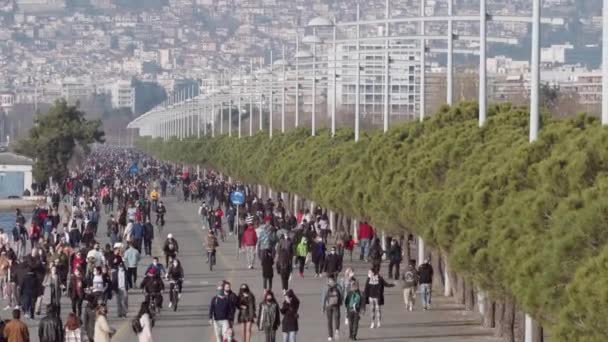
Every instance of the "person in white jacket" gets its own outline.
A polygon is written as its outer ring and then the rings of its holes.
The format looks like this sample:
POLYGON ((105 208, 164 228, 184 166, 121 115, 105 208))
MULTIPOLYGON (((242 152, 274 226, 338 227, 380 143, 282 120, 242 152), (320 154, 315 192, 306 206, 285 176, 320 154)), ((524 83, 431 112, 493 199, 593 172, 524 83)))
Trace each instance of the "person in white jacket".
POLYGON ((153 340, 151 331, 152 327, 152 323, 150 317, 149 307, 147 303, 143 302, 140 309, 138 315, 142 329, 142 330, 138 335, 138 342, 153 342, 153 340))

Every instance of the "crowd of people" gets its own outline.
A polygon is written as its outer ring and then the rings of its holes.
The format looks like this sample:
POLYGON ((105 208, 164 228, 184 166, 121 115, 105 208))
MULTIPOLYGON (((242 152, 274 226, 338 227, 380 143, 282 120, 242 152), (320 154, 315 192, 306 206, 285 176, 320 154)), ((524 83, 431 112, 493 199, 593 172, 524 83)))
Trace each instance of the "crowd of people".
POLYGON ((206 249, 210 270, 215 263, 215 252, 230 235, 235 237, 249 269, 261 268, 263 294, 259 303, 248 284, 242 284, 236 294, 227 280, 220 283, 209 307, 209 318, 218 342, 235 341, 238 334, 244 342, 250 342, 255 325, 267 342, 274 341, 280 328, 285 342, 295 342, 299 328, 300 300, 293 288, 293 282, 309 273, 313 278, 323 278, 320 307, 327 319, 328 341, 339 339, 342 317, 351 340, 356 340, 362 313, 369 312, 371 329, 381 327, 385 288, 394 286, 392 280, 401 280, 406 310, 413 310, 415 294, 420 289, 423 309, 430 309, 433 271, 428 259, 417 268, 415 260, 408 260, 402 269, 404 238, 389 240, 386 251, 372 226, 366 222, 360 223, 358 233, 359 257, 367 271, 359 277, 351 267, 344 267, 346 254, 352 259, 355 242, 347 231, 331 231, 327 211, 319 207, 291 212, 282 200, 260 199, 248 185, 227 182, 216 173, 192 174, 186 169, 157 161, 135 151, 101 148, 94 151, 80 168, 72 171, 69 177, 46 187, 47 204, 36 206, 29 218, 20 210, 15 211, 15 226, 8 230, 0 229, 0 289, 8 304, 5 310, 12 310, 12 319, 1 325, 0 341, 30 341, 26 322, 42 315, 42 308, 46 306, 45 315, 39 322, 38 335, 40 341, 50 342, 109 341, 116 331, 107 321, 109 301, 116 300, 116 317, 127 318, 129 311, 129 292, 144 290, 145 297, 129 324, 141 342, 150 342, 157 315, 164 306, 165 280, 169 283, 169 308, 182 296, 184 270, 179 259, 179 243, 170 232, 160 245, 164 260, 153 254, 153 241, 161 236, 168 211, 162 200, 174 193, 179 200, 197 203, 202 229, 209 231, 201 250, 206 249), (245 202, 238 212, 229 197, 235 190, 245 193, 245 202), (281 298, 276 298, 273 284, 275 274, 279 277, 281 298), (142 273, 139 265, 145 256, 154 257, 142 273), (71 301, 69 312, 62 312, 62 297, 71 301), (388 264, 388 282, 380 274, 384 264, 388 264), (102 217, 107 218, 103 229, 102 217))

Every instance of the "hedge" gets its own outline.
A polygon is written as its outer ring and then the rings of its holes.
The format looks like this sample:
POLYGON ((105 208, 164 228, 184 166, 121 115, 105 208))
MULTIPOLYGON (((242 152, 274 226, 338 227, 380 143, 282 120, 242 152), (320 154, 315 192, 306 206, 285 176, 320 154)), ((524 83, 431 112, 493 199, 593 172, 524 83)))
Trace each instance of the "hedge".
POLYGON ((436 115, 422 123, 408 123, 393 127, 388 133, 368 132, 355 144, 352 130, 341 129, 333 139, 326 130, 313 138, 305 128, 267 138, 267 132, 240 139, 226 137, 163 141, 148 138, 139 140, 138 147, 162 159, 191 164, 209 165, 247 183, 269 185, 275 190, 295 193, 343 214, 368 219, 376 225, 390 231, 408 230, 420 235, 429 244, 449 256, 451 268, 473 282, 495 299, 514 298, 518 306, 540 321, 556 341, 608 341, 608 212, 608 133, 595 118, 582 115, 573 119, 559 121, 545 118, 539 140, 531 145, 528 141, 528 110, 505 104, 491 106, 487 123, 482 129, 478 127, 476 103, 463 103, 454 107, 444 107, 436 115))

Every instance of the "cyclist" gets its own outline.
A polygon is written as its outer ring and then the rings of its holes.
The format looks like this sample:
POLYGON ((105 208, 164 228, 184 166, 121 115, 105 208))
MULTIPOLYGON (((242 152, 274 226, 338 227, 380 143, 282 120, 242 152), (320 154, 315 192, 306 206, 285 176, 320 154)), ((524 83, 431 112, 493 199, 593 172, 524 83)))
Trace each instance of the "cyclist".
POLYGON ((207 263, 211 263, 211 265, 215 265, 215 256, 217 247, 219 247, 219 244, 213 230, 209 230, 209 232, 207 236, 207 263))
POLYGON ((170 302, 169 307, 173 306, 172 305, 173 299, 173 288, 177 284, 178 296, 181 300, 182 289, 184 274, 182 266, 180 261, 175 257, 169 267, 167 274, 167 278, 170 282, 170 302))
POLYGON ((166 271, 163 265, 159 263, 158 257, 154 257, 153 260, 152 264, 150 264, 146 270, 145 274, 147 274, 153 269, 155 270, 155 274, 158 274, 159 277, 166 275, 166 271))
POLYGON ((163 202, 161 201, 160 200, 156 208, 156 215, 157 213, 156 220, 156 224, 160 227, 164 226, 165 222, 165 218, 164 217, 166 213, 166 207, 165 207, 163 202), (160 226, 159 224, 160 221, 160 226))
POLYGON ((216 232, 219 232, 222 242, 225 238, 223 229, 222 224, 223 212, 219 206, 215 212, 214 217, 214 223, 213 227, 216 232))
POLYGON ((161 292, 164 290, 164 284, 161 278, 160 272, 157 272, 156 268, 150 268, 147 273, 140 286, 144 291, 146 295, 145 298, 146 302, 150 302, 152 298, 155 302, 157 309, 162 309, 163 297, 161 292))
POLYGON ((154 188, 150 193, 150 198, 152 209, 152 210, 156 210, 160 197, 160 195, 156 188, 154 188))
POLYGON ((163 247, 163 251, 165 255, 165 260, 167 265, 169 265, 169 260, 172 259, 176 258, 177 255, 179 251, 179 246, 177 242, 173 237, 174 236, 170 233, 169 233, 165 242, 163 247))
POLYGON ((202 229, 205 230, 206 228, 206 226, 209 222, 209 218, 208 218, 210 210, 211 209, 207 206, 206 201, 203 200, 199 208, 199 210, 198 212, 201 217, 202 223, 202 229))

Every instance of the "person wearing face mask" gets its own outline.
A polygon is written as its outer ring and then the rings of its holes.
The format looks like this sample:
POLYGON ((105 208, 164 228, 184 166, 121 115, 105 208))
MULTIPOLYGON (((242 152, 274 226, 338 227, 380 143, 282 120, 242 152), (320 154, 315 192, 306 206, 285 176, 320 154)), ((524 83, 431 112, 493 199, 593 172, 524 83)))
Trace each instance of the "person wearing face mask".
POLYGON ((342 305, 344 297, 343 290, 340 285, 336 283, 335 278, 331 277, 328 277, 327 285, 322 294, 321 302, 322 304, 322 311, 327 315, 328 333, 328 342, 339 338, 340 312, 340 306, 342 305))
POLYGON ((342 260, 341 256, 337 252, 336 246, 331 248, 329 253, 326 258, 325 263, 325 270, 328 278, 335 278, 342 268, 342 260))
POLYGON ((97 316, 95 321, 94 334, 94 342, 111 342, 111 336, 115 334, 116 330, 109 326, 106 316, 107 316, 107 309, 104 304, 100 304, 96 310, 97 316))
POLYGON ((155 274, 156 274, 161 277, 165 276, 166 275, 166 271, 163 265, 159 263, 159 261, 158 257, 154 257, 153 260, 152 264, 150 264, 146 270, 145 274, 147 274, 149 273, 151 269, 155 269, 155 274))
MULTIPOLYGON (((174 295, 173 294, 173 287, 177 285, 178 292, 178 296, 181 300, 182 287, 184 275, 184 272, 180 262, 178 259, 173 259, 167 273, 167 277, 170 281, 170 292, 169 290, 170 296, 174 295)), ((170 309, 172 306, 173 298, 171 297, 169 305, 170 309)))
POLYGON ((84 280, 79 269, 76 269, 73 274, 68 285, 68 294, 71 300, 72 306, 72 312, 76 313, 80 319, 82 315, 82 304, 85 297, 85 288, 84 280))
POLYGON ((299 267, 299 271, 300 277, 303 277, 304 268, 306 260, 306 256, 308 255, 309 251, 309 245, 306 237, 302 237, 300 243, 297 245, 296 250, 296 259, 298 263, 299 267))
POLYGON ((298 322, 299 317, 298 312, 300 301, 291 289, 286 292, 283 303, 281 307, 280 311, 283 316, 282 324, 283 338, 284 342, 296 342, 296 336, 299 329, 298 322))
POLYGON ((229 297, 229 293, 225 292, 223 284, 217 287, 217 294, 211 301, 209 309, 209 323, 213 326, 216 338, 216 342, 223 342, 223 337, 227 336, 227 332, 234 318, 234 305, 229 297))
POLYGON ((87 254, 87 260, 91 258, 95 258, 95 265, 96 267, 100 267, 105 264, 105 257, 103 253, 101 252, 99 243, 94 244, 94 249, 90 250, 87 254))
POLYGON ((369 271, 364 290, 365 300, 366 298, 366 304, 372 305, 370 309, 372 321, 370 327, 372 329, 381 327, 381 308, 384 304, 384 289, 387 287, 393 287, 395 284, 387 283, 381 275, 380 276, 378 268, 374 268, 369 271))
POLYGON ((255 321, 256 317, 256 309, 255 296, 251 292, 247 284, 242 284, 238 295, 239 301, 238 312, 238 323, 242 324, 243 338, 243 342, 251 342, 251 338, 252 326, 255 321))
POLYGON ((265 296, 264 295, 265 300, 260 303, 258 313, 258 326, 259 330, 264 332, 265 338, 265 342, 275 342, 276 338, 276 332, 280 324, 280 315, 278 305, 275 299, 274 295, 272 291, 266 291, 265 296))

